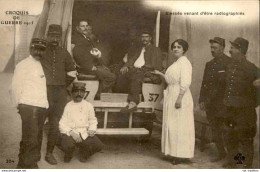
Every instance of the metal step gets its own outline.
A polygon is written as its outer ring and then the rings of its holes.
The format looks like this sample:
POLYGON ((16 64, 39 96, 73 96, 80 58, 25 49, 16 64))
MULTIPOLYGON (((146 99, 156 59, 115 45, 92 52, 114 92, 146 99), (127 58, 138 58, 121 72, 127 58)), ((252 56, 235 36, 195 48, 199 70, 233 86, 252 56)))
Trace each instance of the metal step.
POLYGON ((101 135, 148 135, 149 133, 149 131, 147 129, 143 128, 98 128, 96 134, 101 135))

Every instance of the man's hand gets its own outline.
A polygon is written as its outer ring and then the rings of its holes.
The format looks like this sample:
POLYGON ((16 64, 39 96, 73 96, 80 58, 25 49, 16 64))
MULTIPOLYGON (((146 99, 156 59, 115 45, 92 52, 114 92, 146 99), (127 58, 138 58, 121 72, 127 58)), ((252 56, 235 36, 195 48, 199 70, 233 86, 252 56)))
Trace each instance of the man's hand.
POLYGON ((122 67, 120 70, 121 74, 124 74, 128 72, 128 67, 126 66, 122 67))
POLYGON ((75 141, 77 143, 83 142, 82 141, 82 140, 79 134, 75 133, 74 131, 70 131, 69 135, 70 133, 70 137, 71 135, 72 137, 75 141))
POLYGON ((202 101, 199 105, 201 110, 204 111, 205 111, 205 103, 203 102, 202 101))
POLYGON ((101 56, 101 51, 96 48, 93 48, 90 52, 91 54, 97 58, 100 58, 101 56))
POLYGON ((157 70, 153 70, 155 71, 151 71, 150 73, 163 76, 165 75, 161 72, 157 70))
POLYGON ((92 137, 95 135, 96 131, 92 130, 88 130, 88 134, 91 138, 92 137))
POLYGON ((92 68, 92 71, 96 71, 97 69, 96 65, 95 67, 94 65, 92 68))
POLYGON ((260 78, 259 78, 257 79, 253 82, 253 85, 256 87, 260 87, 260 78))

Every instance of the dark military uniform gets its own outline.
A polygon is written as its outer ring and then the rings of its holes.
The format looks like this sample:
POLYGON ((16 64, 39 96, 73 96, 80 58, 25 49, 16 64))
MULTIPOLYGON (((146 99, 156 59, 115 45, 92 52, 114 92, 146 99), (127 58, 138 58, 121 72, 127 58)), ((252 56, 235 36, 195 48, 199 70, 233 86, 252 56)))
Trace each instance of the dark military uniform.
POLYGON ((78 33, 75 33, 77 34, 73 37, 72 42, 75 46, 73 49, 73 56, 76 62, 80 67, 78 70, 79 73, 96 75, 101 82, 99 92, 110 92, 115 82, 116 77, 105 65, 103 57, 102 57, 98 59, 91 54, 90 52, 93 48, 97 46, 97 42, 93 41, 86 37, 86 38, 82 35, 78 33), (97 70, 93 71, 92 70, 93 66, 97 66, 97 70))
POLYGON ((49 122, 49 128, 47 148, 47 153, 52 153, 53 150, 56 144, 59 132, 59 121, 63 112, 65 106, 67 102, 66 79, 66 74, 67 72, 75 70, 75 67, 72 58, 67 50, 60 47, 54 49, 48 46, 45 54, 41 61, 46 78, 47 86, 47 94, 49 103, 49 107, 47 115, 49 122))
POLYGON ((223 122, 225 119, 226 114, 225 107, 223 103, 223 99, 225 91, 225 85, 226 69, 231 60, 230 57, 229 57, 224 54, 223 53, 220 57, 212 59, 212 60, 207 63, 205 68, 200 94, 199 103, 205 103, 207 118, 211 127, 212 131, 212 136, 218 150, 219 156, 222 157, 226 155, 226 152, 224 148, 223 133, 223 122))
POLYGON ((245 158, 244 165, 251 167, 252 164, 254 151, 253 150, 253 139, 256 133, 256 112, 255 107, 258 105, 257 100, 257 90, 253 85, 253 81, 260 77, 258 68, 244 57, 242 60, 238 60, 234 59, 230 65, 228 65, 226 83, 227 81, 226 89, 224 97, 224 103, 227 108, 227 120, 226 124, 227 136, 228 159, 230 163, 235 163, 234 158, 238 153, 242 153, 245 158), (239 144, 241 144, 241 152, 238 151, 239 144))

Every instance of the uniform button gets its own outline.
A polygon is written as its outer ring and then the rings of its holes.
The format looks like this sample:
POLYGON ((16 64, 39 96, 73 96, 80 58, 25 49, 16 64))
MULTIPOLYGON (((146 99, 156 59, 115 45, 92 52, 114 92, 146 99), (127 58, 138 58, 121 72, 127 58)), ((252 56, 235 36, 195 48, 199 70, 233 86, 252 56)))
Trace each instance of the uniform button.
POLYGON ((231 96, 226 96, 229 98, 231 96))
POLYGON ((233 82, 233 80, 230 81, 233 82))

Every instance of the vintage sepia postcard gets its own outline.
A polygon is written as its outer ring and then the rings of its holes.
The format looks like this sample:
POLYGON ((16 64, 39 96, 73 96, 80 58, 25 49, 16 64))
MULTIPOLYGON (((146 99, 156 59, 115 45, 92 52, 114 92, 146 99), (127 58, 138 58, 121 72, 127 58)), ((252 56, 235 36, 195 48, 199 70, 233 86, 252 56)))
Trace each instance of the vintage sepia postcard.
POLYGON ((12 169, 84 169, 230 169, 259 171, 259 118, 260 88, 259 27, 259 1, 255 0, 211 0, 207 1, 195 0, 0 0, 0 169, 4 170, 12 169))

